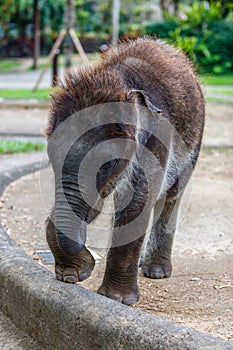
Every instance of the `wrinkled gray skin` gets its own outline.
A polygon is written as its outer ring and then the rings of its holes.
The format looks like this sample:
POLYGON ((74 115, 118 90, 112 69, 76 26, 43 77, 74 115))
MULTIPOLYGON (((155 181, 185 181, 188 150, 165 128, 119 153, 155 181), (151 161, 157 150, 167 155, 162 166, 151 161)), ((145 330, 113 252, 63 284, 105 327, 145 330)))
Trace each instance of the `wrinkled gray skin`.
MULTIPOLYGON (((166 179, 162 179, 167 183, 163 192, 158 198, 158 188, 163 185, 155 182, 156 194, 151 194, 152 188, 148 188, 145 175, 136 165, 121 159, 114 159, 103 166, 97 175, 97 187, 102 198, 106 197, 116 186, 120 186, 123 177, 127 176, 134 189, 133 198, 125 211, 116 212, 113 242, 117 233, 117 228, 134 219, 142 210, 149 194, 154 199, 140 223, 141 234, 130 243, 118 247, 112 246, 109 250, 104 278, 98 293, 125 304, 134 304, 139 298, 139 290, 137 282, 139 258, 151 211, 154 207, 154 218, 150 236, 144 256, 140 263, 144 276, 151 278, 160 278, 169 277, 172 271, 171 258, 172 243, 177 221, 177 214, 182 194, 191 174, 190 167, 194 167, 199 153, 204 123, 204 102, 198 83, 187 60, 173 49, 159 41, 139 40, 134 43, 123 45, 123 48, 109 55, 99 66, 69 76, 58 97, 55 96, 51 119, 49 136, 69 116, 81 109, 96 104, 116 101, 141 105, 149 109, 152 123, 159 118, 161 110, 164 118, 170 121, 184 141, 189 154, 189 166, 185 156, 183 160, 181 155, 174 155, 173 146, 167 152, 155 138, 142 132, 142 144, 158 158, 164 169, 168 169, 165 173, 166 179), (179 160, 178 171, 174 165, 174 157, 179 160), (135 57, 141 60, 140 65, 135 57)), ((56 162, 59 154, 49 156, 55 173, 56 187, 55 207, 47 221, 47 239, 55 259, 55 270, 57 279, 66 282, 73 283, 89 278, 95 264, 94 259, 85 247, 81 236, 85 237, 86 225, 98 215, 98 211, 92 210, 86 205, 76 183, 77 169, 87 150, 113 134, 135 140, 137 130, 124 126, 112 125, 80 140, 74 153, 66 159, 66 163, 63 169, 62 180, 56 176, 56 162), (81 224, 71 220, 61 196, 63 189, 72 209, 81 219, 81 224), (70 239, 70 233, 76 239, 70 239)), ((136 150, 131 159, 137 160, 136 150)), ((88 173, 86 187, 88 190, 88 173)))

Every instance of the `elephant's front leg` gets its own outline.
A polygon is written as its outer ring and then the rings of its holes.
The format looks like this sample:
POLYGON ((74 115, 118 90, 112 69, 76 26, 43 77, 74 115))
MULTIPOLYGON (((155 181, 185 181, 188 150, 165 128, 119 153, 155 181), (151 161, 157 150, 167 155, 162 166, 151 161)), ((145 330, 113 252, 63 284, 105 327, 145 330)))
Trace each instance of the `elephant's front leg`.
MULTIPOLYGON (((127 305, 134 304, 139 298, 139 289, 137 284, 138 272, 138 265, 141 249, 149 219, 151 208, 145 208, 148 198, 148 192, 147 183, 144 178, 137 176, 132 182, 134 190, 133 196, 129 204, 122 211, 118 211, 115 216, 115 227, 112 239, 112 246, 108 253, 105 275, 101 286, 98 291, 98 293, 127 305)), ((127 191, 120 191, 119 197, 123 193, 127 195, 127 191)), ((119 199, 116 194, 115 199, 115 205, 119 199)))
POLYGON ((135 241, 123 246, 112 248, 111 247, 108 253, 107 262, 104 278, 101 286, 98 291, 98 293, 127 305, 134 304, 139 298, 139 289, 137 284, 138 270, 138 260, 140 255, 140 251, 144 236, 135 241))
POLYGON ((53 211, 51 215, 46 221, 46 235, 49 246, 54 256, 55 260, 55 268, 56 278, 61 281, 69 283, 75 283, 79 281, 82 281, 88 278, 91 274, 95 264, 95 260, 94 259, 88 250, 84 247, 79 253, 76 257, 70 257, 62 252, 58 244, 56 236, 56 232, 54 224, 54 215, 53 211))

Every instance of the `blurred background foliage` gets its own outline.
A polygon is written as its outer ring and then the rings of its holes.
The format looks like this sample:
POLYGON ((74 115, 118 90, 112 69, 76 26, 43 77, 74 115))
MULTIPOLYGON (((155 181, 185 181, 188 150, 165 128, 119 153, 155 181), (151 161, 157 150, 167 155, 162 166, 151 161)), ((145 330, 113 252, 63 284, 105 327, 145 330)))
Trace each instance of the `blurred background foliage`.
POLYGON ((184 51, 197 65, 202 72, 221 74, 233 71, 233 18, 232 14, 233 2, 227 2, 213 1, 209 3, 194 1, 190 6, 180 5, 180 16, 175 16, 167 13, 164 21, 153 21, 144 25, 144 32, 149 35, 159 35, 159 37, 168 41, 184 51))
MULTIPOLYGON (((158 0, 121 0, 120 25, 120 38, 135 38, 141 35, 150 35, 165 40, 184 51, 194 62, 202 73, 212 73, 217 74, 232 73, 233 69, 233 2, 225 0, 220 1, 158 0)), ((34 42, 33 38, 34 28, 33 22, 34 14, 34 0, 0 0, 0 57, 19 57, 32 56, 34 42)), ((112 20, 112 0, 75 0, 75 29, 80 38, 86 52, 96 52, 102 44, 111 42, 112 20)), ((38 0, 40 16, 41 55, 47 55, 63 25, 65 0, 38 0)))

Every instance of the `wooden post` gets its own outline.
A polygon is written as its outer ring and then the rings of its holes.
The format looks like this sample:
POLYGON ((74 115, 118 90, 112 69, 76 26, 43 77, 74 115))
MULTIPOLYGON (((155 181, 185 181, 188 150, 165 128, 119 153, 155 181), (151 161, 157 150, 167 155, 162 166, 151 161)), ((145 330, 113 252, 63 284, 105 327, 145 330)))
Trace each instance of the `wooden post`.
POLYGON ((112 17, 112 45, 115 46, 116 46, 118 41, 119 35, 119 27, 120 9, 120 0, 113 0, 112 17))
POLYGON ((56 53, 56 51, 60 46, 66 34, 66 30, 64 29, 63 28, 59 35, 56 41, 49 54, 47 63, 46 64, 44 68, 41 72, 32 91, 36 91, 37 90, 40 83, 49 65, 53 58, 56 53))
MULTIPOLYGON (((76 34, 73 28, 74 18, 74 0, 67 0, 66 5, 66 6, 65 29, 62 29, 60 33, 49 54, 47 62, 40 74, 38 78, 32 91, 36 91, 37 90, 42 79, 49 65, 53 59, 62 42, 66 35, 71 37, 72 40, 80 56, 84 63, 89 63, 88 59, 76 34)), ((73 52, 73 46, 69 48, 68 48, 66 60, 66 67, 69 68, 71 64, 71 56, 73 52)))
POLYGON ((38 4, 38 0, 34 0, 34 39, 34 43, 33 62, 33 69, 37 69, 38 67, 38 59, 40 55, 40 12, 38 4))
POLYGON ((73 28, 72 27, 69 31, 69 33, 72 39, 76 49, 80 56, 82 60, 85 64, 88 64, 89 62, 88 58, 84 51, 79 39, 78 38, 73 28))
POLYGON ((52 86, 56 86, 58 82, 58 60, 60 51, 61 50, 57 49, 54 56, 53 60, 52 73, 52 86))

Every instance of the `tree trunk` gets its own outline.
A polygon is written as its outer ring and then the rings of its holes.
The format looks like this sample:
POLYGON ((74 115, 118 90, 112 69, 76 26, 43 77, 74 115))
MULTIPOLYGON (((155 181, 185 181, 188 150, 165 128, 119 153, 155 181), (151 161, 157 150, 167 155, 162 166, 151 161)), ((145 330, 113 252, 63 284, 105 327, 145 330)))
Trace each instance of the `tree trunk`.
POLYGON ((65 40, 65 46, 64 50, 65 54, 65 65, 66 69, 69 69, 70 68, 72 64, 73 44, 69 34, 69 31, 72 27, 73 29, 75 13, 74 12, 74 0, 67 0, 66 3, 65 21, 65 25, 67 34, 65 40))
POLYGON ((166 13, 168 12, 167 3, 166 5, 166 0, 160 0, 160 6, 163 19, 166 18, 166 13))
POLYGON ((34 0, 34 44, 33 63, 33 69, 37 69, 38 67, 38 59, 40 55, 40 11, 38 5, 38 0, 34 0))
POLYGON ((120 0, 113 0, 112 17, 112 45, 115 46, 117 45, 119 32, 119 27, 120 9, 120 0))
POLYGON ((179 10, 179 4, 180 0, 173 0, 174 8, 174 16, 178 16, 179 10))

